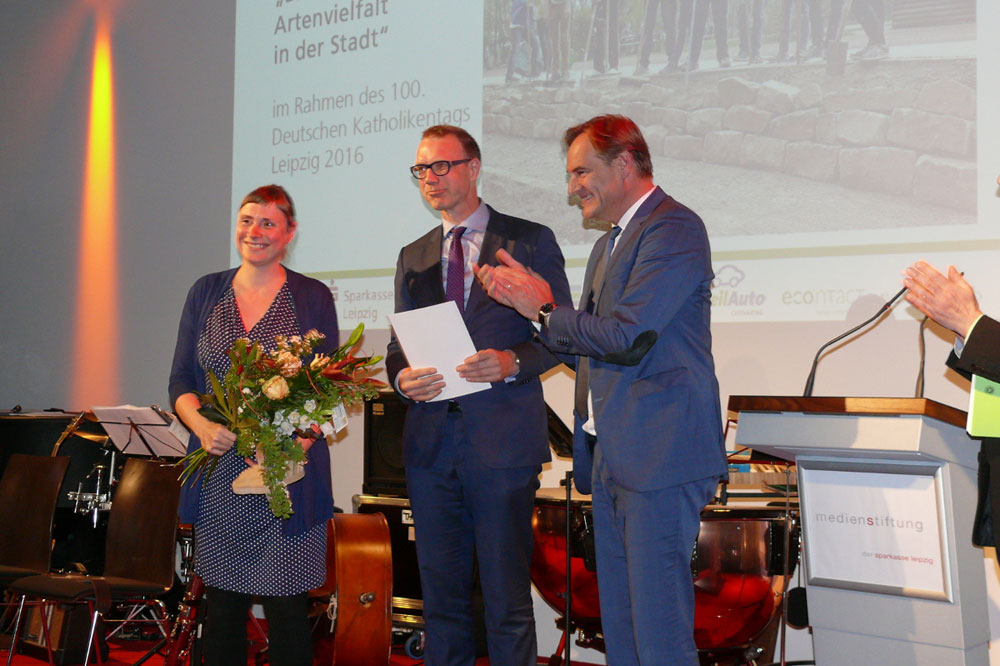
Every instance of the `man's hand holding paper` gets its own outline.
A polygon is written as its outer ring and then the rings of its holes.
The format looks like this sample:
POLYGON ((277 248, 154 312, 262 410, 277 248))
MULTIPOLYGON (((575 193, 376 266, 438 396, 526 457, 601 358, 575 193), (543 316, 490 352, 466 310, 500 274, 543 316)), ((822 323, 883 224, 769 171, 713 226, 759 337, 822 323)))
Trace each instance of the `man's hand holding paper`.
POLYGON ((499 381, 503 378, 491 379, 497 372, 514 365, 513 354, 491 350, 476 351, 462 317, 453 301, 447 301, 435 305, 389 315, 389 320, 410 364, 397 374, 397 384, 400 391, 409 398, 418 402, 446 400, 488 389, 490 381, 499 381), (501 363, 495 356, 511 356, 508 364, 501 363))
POLYGON ((401 370, 398 376, 399 389, 408 397, 414 401, 421 402, 429 401, 441 393, 444 388, 443 375, 437 373, 436 369, 432 367, 418 368, 409 367, 401 370))
POLYGON ((516 374, 518 370, 516 356, 513 351, 507 350, 502 351, 493 349, 480 350, 475 354, 465 359, 463 364, 458 366, 456 370, 462 378, 470 382, 498 382, 516 374))

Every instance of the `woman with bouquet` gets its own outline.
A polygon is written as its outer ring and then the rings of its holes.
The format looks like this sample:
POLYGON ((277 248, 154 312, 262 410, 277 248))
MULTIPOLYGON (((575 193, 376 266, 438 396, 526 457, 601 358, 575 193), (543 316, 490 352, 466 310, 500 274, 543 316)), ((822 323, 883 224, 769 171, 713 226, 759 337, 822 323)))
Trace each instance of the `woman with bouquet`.
POLYGON ((239 338, 259 343, 266 353, 276 348, 275 336, 301 336, 313 329, 326 336, 315 352, 325 354, 337 348, 339 335, 334 303, 329 289, 320 282, 283 267, 281 261, 297 230, 293 201, 281 186, 269 185, 255 189, 243 199, 238 213, 235 240, 242 264, 237 268, 204 276, 189 291, 180 322, 169 387, 171 403, 191 434, 188 453, 203 449, 215 463, 185 484, 180 519, 195 525, 196 570, 206 584, 205 662, 215 665, 247 663, 246 623, 252 597, 260 597, 269 627, 269 662, 278 666, 312 663, 312 648, 307 616, 307 592, 325 582, 326 523, 333 515, 329 453, 324 441, 298 439, 308 456, 304 478, 286 487, 294 509, 289 518, 275 518, 264 494, 234 494, 233 482, 254 463, 237 453, 235 432, 198 412, 203 406, 200 396, 212 392, 210 376, 225 377, 231 364, 228 352, 239 338))

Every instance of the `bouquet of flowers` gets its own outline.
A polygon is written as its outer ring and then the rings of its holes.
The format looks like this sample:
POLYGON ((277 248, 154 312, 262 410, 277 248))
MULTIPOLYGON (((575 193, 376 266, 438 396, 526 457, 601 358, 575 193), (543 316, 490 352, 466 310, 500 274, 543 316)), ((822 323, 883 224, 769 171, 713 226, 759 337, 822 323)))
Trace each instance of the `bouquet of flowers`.
MULTIPOLYGON (((372 367, 382 356, 355 356, 364 327, 360 323, 345 343, 330 355, 312 353, 326 337, 314 329, 301 336, 276 336, 277 349, 266 355, 258 343, 239 338, 227 353, 231 361, 230 369, 221 380, 209 370, 210 392, 198 395, 204 406, 198 411, 207 418, 225 426, 237 435, 237 452, 244 457, 252 457, 256 453, 270 508, 275 516, 287 519, 293 511, 286 487, 286 475, 293 464, 305 462, 305 454, 299 439, 333 435, 335 429, 331 421, 346 406, 375 397, 384 383, 369 376, 372 367)), ((202 476, 206 481, 219 459, 200 448, 178 462, 184 466, 180 476, 182 483, 202 476)))

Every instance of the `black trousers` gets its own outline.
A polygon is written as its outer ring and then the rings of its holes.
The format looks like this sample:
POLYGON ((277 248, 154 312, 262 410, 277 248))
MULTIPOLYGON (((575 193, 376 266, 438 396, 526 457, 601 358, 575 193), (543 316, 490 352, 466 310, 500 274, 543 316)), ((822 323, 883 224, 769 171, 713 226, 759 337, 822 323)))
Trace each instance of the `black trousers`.
MULTIPOLYGON (((247 620, 254 596, 208 587, 205 594, 207 609, 205 625, 204 650, 205 663, 214 666, 247 666, 247 620)), ((256 597, 263 606, 268 626, 268 662, 274 666, 312 666, 312 643, 307 614, 307 592, 296 595, 275 597, 256 597)))
POLYGON ((994 517, 1000 515, 1000 439, 986 438, 982 442, 979 454, 978 481, 978 497, 973 529, 972 542, 977 546, 984 547, 997 545, 994 517))

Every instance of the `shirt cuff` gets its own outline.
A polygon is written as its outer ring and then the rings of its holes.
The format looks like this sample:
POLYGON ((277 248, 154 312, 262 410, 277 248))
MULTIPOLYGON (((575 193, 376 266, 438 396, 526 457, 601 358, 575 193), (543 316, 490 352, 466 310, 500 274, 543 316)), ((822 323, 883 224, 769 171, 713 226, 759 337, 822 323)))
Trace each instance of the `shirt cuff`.
POLYGON ((965 336, 961 339, 956 337, 954 344, 954 349, 956 356, 960 358, 965 346, 965 343, 969 338, 980 320, 984 316, 982 313, 973 323, 966 332, 965 336))
POLYGON ((503 351, 509 351, 514 354, 515 362, 515 371, 511 376, 505 377, 503 381, 506 383, 511 383, 515 381, 520 371, 520 360, 516 352, 510 349, 507 349, 503 351))

